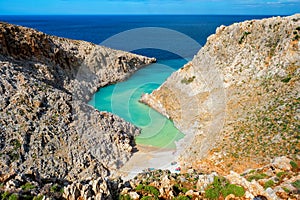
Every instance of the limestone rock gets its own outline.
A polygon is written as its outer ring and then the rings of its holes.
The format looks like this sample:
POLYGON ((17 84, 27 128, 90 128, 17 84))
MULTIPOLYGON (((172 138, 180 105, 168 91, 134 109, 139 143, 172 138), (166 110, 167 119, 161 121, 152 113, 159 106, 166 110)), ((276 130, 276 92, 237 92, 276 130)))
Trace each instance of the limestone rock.
MULTIPOLYGON (((103 86, 124 80, 134 72, 145 65, 155 61, 155 59, 115 50, 83 41, 72 40, 48 35, 32 29, 0 22, 0 29, 0 149, 0 170, 4 175, 13 170, 23 173, 32 168, 45 178, 56 178, 70 181, 79 180, 84 180, 89 177, 95 178, 99 176, 103 177, 122 166, 130 157, 132 153, 133 138, 139 133, 139 129, 111 113, 99 112, 87 103, 93 93, 103 86)), ((70 188, 69 196, 76 197, 77 192, 74 188, 70 188)))
POLYGON ((296 120, 298 115, 300 87, 299 79, 300 67, 300 14, 286 17, 276 17, 259 20, 252 20, 218 28, 215 34, 210 36, 205 45, 190 62, 174 73, 157 89, 150 94, 143 95, 140 100, 174 121, 175 126, 186 135, 183 140, 178 142, 178 149, 184 149, 181 154, 182 162, 206 166, 200 159, 205 157, 209 160, 215 152, 223 155, 212 160, 216 167, 226 171, 230 169, 241 171, 245 170, 248 166, 264 165, 276 156, 291 155, 297 156, 297 148, 299 141, 295 127, 299 127, 300 120, 296 120))
POLYGON ((274 158, 273 163, 272 161, 272 165, 275 165, 273 166, 282 170, 291 170, 291 166, 290 164, 291 160, 288 158, 284 156, 282 157, 278 157, 274 158))
POLYGON ((136 200, 137 200, 141 197, 135 192, 130 192, 129 195, 131 198, 131 199, 136 200))

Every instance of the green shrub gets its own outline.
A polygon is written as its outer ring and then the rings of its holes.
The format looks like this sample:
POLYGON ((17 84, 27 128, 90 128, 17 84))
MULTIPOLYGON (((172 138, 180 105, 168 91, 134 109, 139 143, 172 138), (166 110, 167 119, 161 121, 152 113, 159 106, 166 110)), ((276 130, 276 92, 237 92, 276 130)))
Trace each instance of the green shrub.
POLYGON ((119 195, 119 200, 131 200, 131 197, 127 194, 123 195, 119 195))
POLYGON ((61 185, 55 184, 51 186, 50 191, 51 192, 58 192, 63 193, 63 187, 59 186, 61 185))
POLYGON ((188 189, 183 187, 182 186, 181 191, 185 194, 188 190, 188 189))
POLYGON ((258 174, 252 175, 247 178, 247 179, 250 183, 252 180, 256 180, 256 181, 260 179, 263 179, 267 177, 267 175, 262 173, 263 174, 258 174))
POLYGON ((299 40, 300 38, 300 36, 298 34, 294 36, 296 37, 293 38, 294 42, 295 40, 299 40))
POLYGON ((247 36, 248 35, 252 33, 250 32, 244 32, 242 36, 239 41, 239 44, 243 44, 242 43, 247 36))
POLYGON ((150 194, 155 195, 153 196, 158 197, 160 193, 158 189, 153 186, 145 186, 143 190, 149 193, 150 194))
POLYGON ((287 77, 283 79, 282 78, 281 82, 286 83, 288 83, 291 79, 291 77, 287 77))
POLYGON ((241 197, 244 196, 245 192, 244 188, 243 187, 232 184, 228 184, 226 187, 221 190, 221 192, 224 198, 225 197, 229 195, 229 194, 233 194, 237 197, 241 197))
POLYGON ((264 187, 266 189, 270 187, 274 186, 274 184, 275 184, 273 180, 267 180, 269 181, 265 182, 264 187))
POLYGON ((143 191, 153 195, 156 197, 158 197, 160 194, 159 190, 153 186, 145 185, 147 186, 145 186, 141 184, 140 184, 134 189, 137 191, 141 192, 143 191))
POLYGON ((186 196, 177 196, 179 197, 175 197, 174 200, 190 200, 190 198, 186 196))
POLYGON ((9 192, 5 191, 1 196, 1 200, 5 200, 8 199, 8 198, 10 194, 9 192))
POLYGON ((290 191, 288 188, 284 187, 281 188, 287 193, 291 192, 290 191))
POLYGON ((230 184, 228 180, 227 180, 223 177, 214 177, 214 180, 212 184, 208 186, 208 187, 205 191, 205 197, 209 199, 218 199, 220 196, 221 195, 224 197, 228 196, 229 194, 233 194, 238 197, 240 197, 244 196, 245 192, 244 188, 243 187, 232 184, 230 184))
POLYGON ((156 197, 149 196, 145 196, 140 199, 142 200, 158 200, 158 198, 156 197))
POLYGON ((183 78, 181 81, 182 84, 189 84, 194 81, 194 80, 196 77, 197 76, 193 76, 188 78, 183 78))
POLYGON ((294 170, 297 170, 298 168, 298 166, 296 162, 294 161, 290 161, 290 164, 294 170))
POLYGON ((35 186, 28 182, 26 183, 20 187, 24 190, 30 190, 35 188, 35 186))
POLYGON ((285 172, 278 172, 276 175, 277 177, 281 179, 281 178, 288 173, 285 172))
POLYGON ((141 184, 140 184, 134 189, 137 191, 143 190, 144 188, 145 187, 141 184))
POLYGON ((43 200, 44 196, 43 195, 39 195, 35 197, 34 196, 33 200, 43 200))
POLYGON ((293 186, 299 190, 300 188, 300 180, 296 180, 296 181, 292 183, 292 187, 293 186))
POLYGON ((218 199, 220 194, 220 191, 216 188, 210 188, 206 190, 205 193, 205 197, 209 199, 218 199))
POLYGON ((14 139, 10 141, 10 143, 14 148, 14 150, 18 150, 21 146, 21 144, 18 140, 14 139))
POLYGON ((9 196, 8 200, 18 200, 19 199, 17 194, 13 194, 9 196))

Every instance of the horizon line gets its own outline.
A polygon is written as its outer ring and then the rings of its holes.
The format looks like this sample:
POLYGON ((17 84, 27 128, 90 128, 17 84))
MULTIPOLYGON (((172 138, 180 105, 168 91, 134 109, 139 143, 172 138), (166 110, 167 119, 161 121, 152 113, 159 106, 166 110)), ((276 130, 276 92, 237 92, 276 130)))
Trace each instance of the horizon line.
POLYGON ((291 15, 300 14, 300 13, 295 13, 291 14, 0 14, 0 16, 276 16, 287 16, 291 15))

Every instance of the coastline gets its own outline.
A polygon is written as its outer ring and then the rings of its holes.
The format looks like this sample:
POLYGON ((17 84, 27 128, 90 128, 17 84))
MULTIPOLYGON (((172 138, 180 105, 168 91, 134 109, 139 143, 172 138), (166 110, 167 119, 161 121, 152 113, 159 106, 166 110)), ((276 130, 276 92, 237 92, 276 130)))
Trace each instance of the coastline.
POLYGON ((128 180, 132 179, 137 175, 150 168, 165 170, 169 170, 173 173, 180 173, 175 170, 179 165, 177 154, 178 154, 176 150, 172 149, 166 149, 147 146, 142 145, 138 145, 135 147, 139 150, 138 151, 134 153, 131 157, 113 176, 121 176, 125 181, 128 180), (173 162, 177 162, 177 164, 173 165, 170 164, 173 162))

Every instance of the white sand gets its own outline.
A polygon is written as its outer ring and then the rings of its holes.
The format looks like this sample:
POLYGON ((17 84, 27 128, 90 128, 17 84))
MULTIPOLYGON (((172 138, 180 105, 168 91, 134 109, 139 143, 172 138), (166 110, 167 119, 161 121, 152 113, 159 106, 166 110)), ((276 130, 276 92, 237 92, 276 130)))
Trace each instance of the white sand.
POLYGON ((171 165, 172 162, 177 161, 177 157, 175 151, 176 150, 170 150, 166 149, 156 148, 142 146, 138 146, 138 152, 134 153, 130 160, 122 167, 116 175, 118 175, 122 176, 123 180, 128 180, 134 178, 137 174, 142 172, 144 170, 149 168, 160 169, 164 170, 167 169, 171 171, 172 173, 176 173, 175 168, 177 168, 179 164, 173 165, 171 165))

